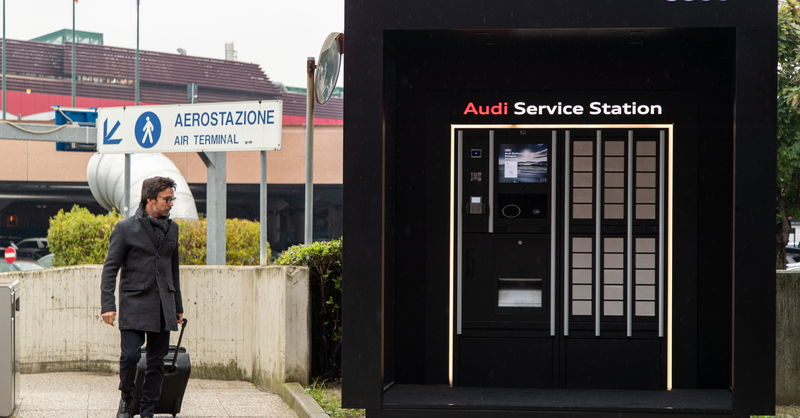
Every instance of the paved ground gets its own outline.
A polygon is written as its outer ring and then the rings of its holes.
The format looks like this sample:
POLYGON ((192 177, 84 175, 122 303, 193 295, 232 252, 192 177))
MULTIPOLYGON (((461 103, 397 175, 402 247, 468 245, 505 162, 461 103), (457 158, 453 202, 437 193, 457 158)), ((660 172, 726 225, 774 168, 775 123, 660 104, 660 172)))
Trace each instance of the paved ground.
MULTIPOLYGON (((96 418, 111 418, 116 416, 116 409, 119 401, 118 376, 87 373, 45 373, 21 375, 21 403, 13 417, 24 418, 96 418)), ((190 378, 179 417, 250 417, 297 418, 296 413, 289 408, 277 394, 261 391, 249 382, 204 380, 190 378)), ((157 415, 157 417, 171 417, 171 415, 157 415)))

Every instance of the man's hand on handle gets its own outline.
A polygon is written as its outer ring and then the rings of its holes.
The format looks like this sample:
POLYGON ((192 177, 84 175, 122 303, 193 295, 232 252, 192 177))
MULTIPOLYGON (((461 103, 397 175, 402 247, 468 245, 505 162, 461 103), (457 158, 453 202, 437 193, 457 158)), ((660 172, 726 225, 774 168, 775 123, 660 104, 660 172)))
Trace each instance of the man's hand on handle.
MULTIPOLYGON (((101 314, 102 320, 107 324, 113 326, 116 318, 116 312, 114 311, 110 311, 101 314)), ((183 313, 177 313, 177 323, 180 325, 183 321, 182 316, 183 318, 183 313)))
POLYGON ((101 314, 102 320, 107 324, 113 326, 116 318, 116 312, 114 311, 109 311, 101 314))

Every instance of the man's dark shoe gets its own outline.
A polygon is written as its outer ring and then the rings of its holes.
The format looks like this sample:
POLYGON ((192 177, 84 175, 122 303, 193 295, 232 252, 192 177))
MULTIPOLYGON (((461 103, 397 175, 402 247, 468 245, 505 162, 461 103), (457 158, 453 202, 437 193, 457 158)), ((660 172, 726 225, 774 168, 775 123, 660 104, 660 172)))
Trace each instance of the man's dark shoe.
POLYGON ((125 401, 121 397, 120 401, 117 414, 117 418, 132 418, 132 414, 130 412, 130 403, 125 401))

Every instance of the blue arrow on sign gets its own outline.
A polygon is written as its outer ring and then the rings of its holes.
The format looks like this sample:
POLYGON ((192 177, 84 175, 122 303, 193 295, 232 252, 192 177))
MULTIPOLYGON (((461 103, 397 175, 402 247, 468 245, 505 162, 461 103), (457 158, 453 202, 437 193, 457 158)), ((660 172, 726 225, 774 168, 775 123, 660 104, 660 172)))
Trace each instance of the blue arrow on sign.
POLYGON ((119 128, 120 122, 118 121, 115 123, 110 132, 108 130, 108 118, 104 119, 103 128, 104 128, 103 143, 105 145, 112 145, 120 143, 123 139, 111 139, 117 129, 119 128))

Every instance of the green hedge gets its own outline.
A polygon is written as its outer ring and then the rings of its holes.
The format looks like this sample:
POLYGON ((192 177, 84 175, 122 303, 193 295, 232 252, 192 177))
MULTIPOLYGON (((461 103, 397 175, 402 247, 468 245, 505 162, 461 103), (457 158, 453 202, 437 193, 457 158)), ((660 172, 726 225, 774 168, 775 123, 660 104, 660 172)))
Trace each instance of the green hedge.
POLYGON ((94 215, 87 209, 74 205, 70 211, 66 213, 62 208, 50 221, 50 226, 48 232, 48 247, 54 255, 54 266, 65 266, 83 264, 103 264, 108 248, 109 238, 115 224, 122 219, 122 215, 116 212, 105 215, 94 215))
MULTIPOLYGON (((260 226, 259 222, 241 219, 226 219, 226 265, 259 265, 259 252, 260 226)), ((196 221, 178 220, 179 227, 179 247, 181 264, 190 265, 206 265, 206 242, 207 220, 201 219, 196 221)), ((270 259, 271 249, 267 244, 267 259, 270 259)))
POLYGON ((321 377, 338 378, 341 373, 341 353, 342 333, 341 312, 342 290, 342 239, 328 241, 320 241, 307 245, 298 245, 290 247, 277 258, 275 263, 281 265, 309 266, 312 315, 312 376, 321 377))
MULTIPOLYGON (((123 218, 117 211, 106 215, 94 215, 85 208, 75 205, 68 213, 61 209, 50 221, 50 227, 48 231, 48 245, 55 257, 54 266, 65 266, 83 264, 102 264, 107 254, 110 234, 115 224, 123 218)), ((239 219, 227 219, 226 265, 255 265, 259 263, 259 222, 239 219)), ((179 251, 181 264, 202 265, 206 263, 206 219, 196 221, 176 220, 179 225, 179 251)), ((269 258, 270 250, 268 245, 266 254, 269 258)))

